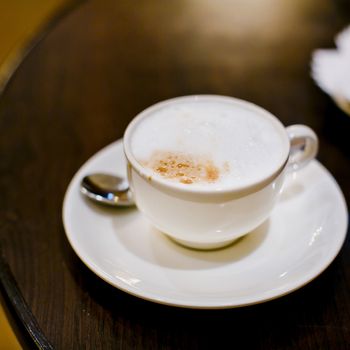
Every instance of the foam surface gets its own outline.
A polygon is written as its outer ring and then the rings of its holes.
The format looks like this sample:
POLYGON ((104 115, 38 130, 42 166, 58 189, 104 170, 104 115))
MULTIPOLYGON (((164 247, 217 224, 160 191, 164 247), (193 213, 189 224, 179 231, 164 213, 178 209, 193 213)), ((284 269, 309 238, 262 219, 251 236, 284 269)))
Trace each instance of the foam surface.
POLYGON ((170 177, 165 176, 164 171, 157 171, 154 161, 155 155, 170 153, 189 158, 196 166, 196 158, 200 163, 204 159, 219 170, 219 176, 213 181, 191 181, 190 186, 213 186, 217 188, 226 187, 232 185, 243 185, 252 181, 257 180, 274 172, 285 156, 284 136, 281 135, 280 129, 267 118, 247 108, 229 103, 206 101, 183 101, 176 105, 164 106, 140 121, 135 127, 131 141, 131 148, 136 159, 142 164, 154 170, 156 176, 166 177, 171 181, 181 182, 176 176, 170 177))

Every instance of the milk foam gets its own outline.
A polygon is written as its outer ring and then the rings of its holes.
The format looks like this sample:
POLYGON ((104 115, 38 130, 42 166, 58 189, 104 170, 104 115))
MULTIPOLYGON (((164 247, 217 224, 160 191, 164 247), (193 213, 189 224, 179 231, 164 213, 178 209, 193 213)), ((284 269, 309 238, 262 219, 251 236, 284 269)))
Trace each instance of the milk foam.
MULTIPOLYGON (((224 169, 216 181, 206 183, 200 182, 190 184, 195 187, 212 186, 219 188, 244 185, 270 175, 280 166, 283 161, 285 145, 285 141, 280 131, 274 123, 254 110, 230 103, 210 101, 188 101, 184 100, 174 105, 166 105, 141 120, 135 127, 131 140, 131 148, 135 158, 144 166, 151 157, 158 152, 168 152, 184 154, 189 154, 193 157, 205 158, 210 160, 219 169, 224 169)), ((162 176, 155 171, 155 176, 162 176)))

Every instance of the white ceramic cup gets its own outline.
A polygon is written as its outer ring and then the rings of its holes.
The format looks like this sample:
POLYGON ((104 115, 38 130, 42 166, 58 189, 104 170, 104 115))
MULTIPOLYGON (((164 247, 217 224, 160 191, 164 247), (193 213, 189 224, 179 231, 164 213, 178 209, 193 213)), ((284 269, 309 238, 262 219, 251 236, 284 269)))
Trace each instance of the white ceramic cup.
POLYGON ((138 208, 152 223, 155 227, 179 243, 188 247, 199 249, 215 249, 229 244, 238 238, 252 231, 264 222, 269 216, 281 191, 285 173, 289 171, 297 171, 315 157, 318 147, 317 137, 311 129, 303 125, 295 125, 285 128, 275 116, 260 107, 245 101, 229 97, 210 95, 199 95, 174 98, 154 105, 148 108, 135 117, 126 129, 124 137, 124 149, 128 164, 128 175, 131 188, 138 208), (258 116, 267 119, 276 126, 283 139, 282 159, 281 163, 269 174, 259 181, 241 187, 233 186, 219 191, 208 188, 200 189, 189 186, 183 186, 160 177, 152 176, 152 170, 143 166, 136 160, 131 147, 131 141, 136 126, 159 109, 181 103, 185 99, 199 103, 204 102, 229 103, 249 110, 258 116))

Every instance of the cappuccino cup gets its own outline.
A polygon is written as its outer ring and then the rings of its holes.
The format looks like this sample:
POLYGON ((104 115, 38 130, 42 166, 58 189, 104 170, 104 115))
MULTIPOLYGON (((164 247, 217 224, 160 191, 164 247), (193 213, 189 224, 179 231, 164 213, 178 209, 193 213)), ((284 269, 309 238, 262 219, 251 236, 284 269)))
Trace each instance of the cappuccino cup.
POLYGON ((242 100, 230 97, 211 95, 195 95, 175 98, 155 104, 138 114, 128 126, 125 132, 123 143, 128 166, 128 176, 131 190, 138 208, 157 229, 184 246, 199 249, 213 249, 225 246, 256 228, 268 219, 281 191, 285 175, 288 171, 297 171, 315 157, 318 147, 317 135, 305 125, 295 125, 285 128, 277 118, 263 108, 242 100))

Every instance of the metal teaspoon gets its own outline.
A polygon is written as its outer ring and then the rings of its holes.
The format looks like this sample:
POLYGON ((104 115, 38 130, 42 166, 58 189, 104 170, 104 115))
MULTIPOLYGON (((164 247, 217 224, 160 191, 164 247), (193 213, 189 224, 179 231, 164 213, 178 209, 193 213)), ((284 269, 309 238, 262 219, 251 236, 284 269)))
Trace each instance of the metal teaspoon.
POLYGON ((126 179, 118 176, 108 174, 100 173, 94 173, 86 176, 81 180, 80 189, 83 194, 93 201, 111 206, 119 207, 124 206, 131 206, 135 204, 130 190, 129 185, 126 179))

